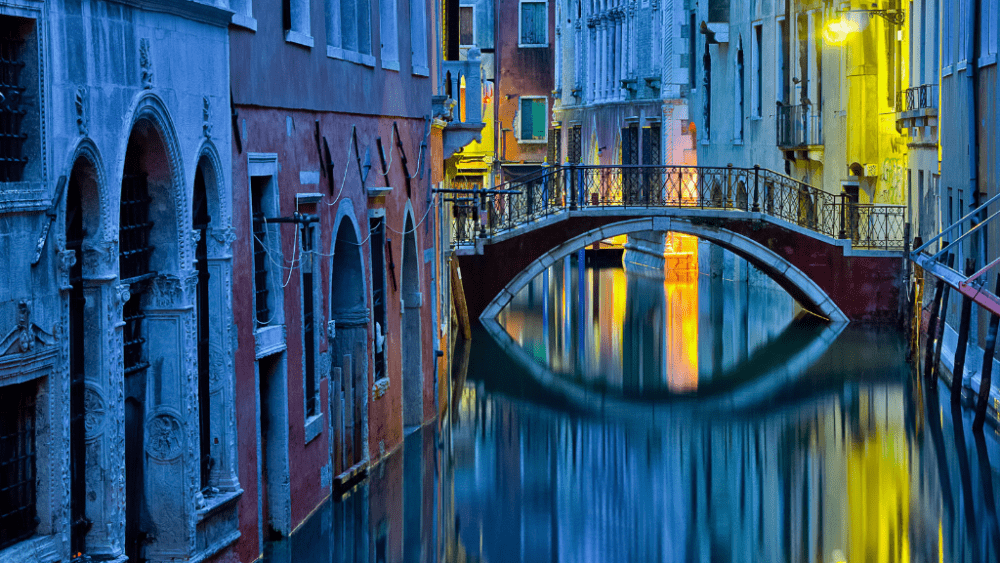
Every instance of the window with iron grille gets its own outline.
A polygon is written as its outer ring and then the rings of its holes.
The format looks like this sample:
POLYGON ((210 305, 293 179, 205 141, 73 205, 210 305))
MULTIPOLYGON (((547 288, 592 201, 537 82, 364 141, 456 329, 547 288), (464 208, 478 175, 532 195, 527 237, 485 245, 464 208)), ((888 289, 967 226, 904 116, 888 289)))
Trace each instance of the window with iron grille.
POLYGON ((660 124, 656 123, 644 128, 642 142, 642 156, 643 164, 649 166, 657 166, 661 164, 660 142, 660 124))
POLYGON ((268 177, 251 177, 251 209, 253 225, 253 257, 256 328, 266 326, 271 320, 271 311, 269 305, 270 296, 269 283, 268 231, 263 208, 263 199, 269 179, 268 177))
MULTIPOLYGON (((637 124, 631 124, 621 130, 621 161, 622 165, 639 165, 639 128, 637 124)), ((639 177, 639 171, 632 169, 625 169, 622 174, 623 189, 623 198, 625 203, 637 203, 641 198, 639 191, 640 186, 639 177)))
POLYGON ((567 151, 567 161, 570 163, 582 163, 582 149, 581 145, 582 141, 582 125, 574 125, 570 128, 567 151))
POLYGON ((561 129, 557 127, 549 130, 548 134, 547 161, 551 164, 559 164, 561 152, 561 129))
POLYGON ((526 47, 547 46, 547 2, 543 1, 534 1, 524 0, 520 2, 520 12, 519 47, 526 47))
POLYGON ((386 311, 386 303, 385 256, 384 252, 385 236, 385 228, 384 217, 373 217, 369 219, 372 279, 373 321, 377 324, 375 337, 376 341, 374 361, 374 379, 378 380, 386 376, 386 348, 384 338, 387 332, 386 311))
MULTIPOLYGON (((306 397, 306 416, 311 417, 319 414, 319 389, 316 384, 315 369, 315 315, 314 308, 313 255, 303 256, 302 263, 303 320, 304 358, 304 382, 306 397)), ((301 229, 301 236, 304 238, 313 236, 313 229, 301 229)), ((303 240, 302 245, 303 251, 312 247, 312 241, 303 240)))
POLYGON ((208 212, 204 174, 201 165, 196 171, 193 206, 193 228, 200 233, 196 248, 197 291, 196 295, 197 327, 198 391, 200 459, 200 486, 203 491, 211 485, 209 479, 213 463, 211 455, 211 407, 210 384, 210 336, 209 275, 207 252, 207 240, 211 218, 208 212))
POLYGON ((475 7, 471 5, 459 7, 459 17, 460 23, 459 28, 459 40, 460 46, 471 46, 475 44, 475 23, 474 19, 475 11, 475 7))
POLYGON ((31 55, 30 51, 34 50, 34 41, 28 41, 29 36, 33 37, 33 24, 31 20, 11 17, 0 17, 0 182, 20 182, 28 159, 27 143, 28 139, 26 117, 30 108, 26 92, 29 82, 29 77, 26 68, 31 55))
POLYGON ((0 550, 33 535, 38 524, 35 505, 36 497, 35 403, 37 384, 30 382, 3 387, 0 391, 0 550))
POLYGON ((141 295, 145 290, 145 282, 155 276, 155 272, 151 272, 149 266, 150 258, 153 248, 150 242, 150 234, 153 224, 149 216, 149 204, 151 200, 148 193, 148 182, 146 174, 126 174, 123 175, 119 230, 119 275, 123 283, 128 284, 130 297, 123 307, 124 333, 124 374, 130 375, 143 371, 149 365, 145 358, 144 349, 143 322, 145 315, 141 306, 141 295))

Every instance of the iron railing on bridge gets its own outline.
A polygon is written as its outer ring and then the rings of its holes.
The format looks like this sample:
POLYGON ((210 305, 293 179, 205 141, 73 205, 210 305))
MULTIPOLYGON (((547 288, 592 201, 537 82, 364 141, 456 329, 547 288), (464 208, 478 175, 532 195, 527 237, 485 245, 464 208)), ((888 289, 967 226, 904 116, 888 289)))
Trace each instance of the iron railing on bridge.
POLYGON ((476 238, 491 237, 562 211, 592 208, 691 208, 763 213, 831 237, 851 240, 854 248, 902 250, 904 245, 905 206, 856 204, 845 194, 831 194, 794 179, 763 168, 676 166, 608 166, 566 165, 545 168, 524 178, 497 186, 497 193, 470 192, 471 198, 460 199, 454 208, 454 243, 473 244, 476 238))

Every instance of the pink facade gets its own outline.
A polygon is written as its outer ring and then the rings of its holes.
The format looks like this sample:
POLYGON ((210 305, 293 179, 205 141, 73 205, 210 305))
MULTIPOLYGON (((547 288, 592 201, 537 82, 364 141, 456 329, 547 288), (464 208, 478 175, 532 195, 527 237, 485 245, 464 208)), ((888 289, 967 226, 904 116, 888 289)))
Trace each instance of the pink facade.
POLYGON ((243 561, 257 560, 268 537, 290 534, 343 483, 358 477, 403 443, 404 427, 425 423, 436 415, 434 336, 431 330, 434 214, 429 212, 432 156, 430 120, 433 69, 432 4, 423 3, 427 60, 418 61, 411 40, 411 19, 420 2, 396 2, 398 61, 382 57, 378 2, 369 3, 371 37, 369 50, 347 44, 342 30, 327 29, 324 3, 292 2, 292 18, 283 20, 280 1, 256 1, 252 18, 235 18, 230 34, 231 52, 233 163, 233 306, 238 345, 235 362, 239 476, 244 492, 239 504, 240 536, 234 553, 221 557, 243 561), (316 216, 311 239, 301 223, 277 221, 316 216), (307 330, 307 296, 312 295, 312 330, 307 330), (365 169, 366 154, 370 167, 362 187, 358 156, 365 169), (300 4, 311 11, 308 18, 294 9, 300 4), (382 290, 374 287, 381 270, 382 290))

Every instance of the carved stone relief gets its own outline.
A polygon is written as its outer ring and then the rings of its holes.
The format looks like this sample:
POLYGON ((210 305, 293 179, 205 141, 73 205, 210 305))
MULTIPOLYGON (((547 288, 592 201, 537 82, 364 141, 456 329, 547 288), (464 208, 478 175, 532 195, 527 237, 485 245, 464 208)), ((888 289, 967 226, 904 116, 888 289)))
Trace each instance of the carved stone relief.
POLYGON ((208 96, 203 96, 203 133, 206 138, 211 138, 212 134, 211 113, 211 103, 208 96))
POLYGON ((153 74, 151 57, 150 52, 150 43, 148 38, 144 38, 140 40, 139 53, 141 72, 141 82, 144 89, 151 89, 153 84, 153 74))
POLYGON ((88 134, 89 127, 88 102, 87 90, 82 87, 77 89, 75 96, 76 123, 79 134, 85 136, 88 134))
POLYGON ((146 450, 149 455, 161 461, 170 461, 177 458, 183 451, 184 438, 183 425, 177 417, 170 413, 161 413, 151 418, 147 424, 146 450))
POLYGON ((59 279, 59 286, 61 291, 67 291, 73 287, 70 283, 70 269, 76 264, 77 258, 75 250, 64 250, 59 253, 58 267, 59 279))
MULTIPOLYGON (((0 355, 17 354, 27 354, 33 352, 36 347, 46 347, 54 345, 57 340, 53 333, 47 332, 36 325, 31 320, 31 302, 22 299, 18 304, 16 325, 0 342, 0 355)), ((58 324, 53 330, 58 331, 58 324)))
POLYGON ((106 416, 106 403, 100 392, 97 388, 91 386, 87 386, 84 393, 84 416, 85 436, 88 438, 96 437, 103 433, 106 416))

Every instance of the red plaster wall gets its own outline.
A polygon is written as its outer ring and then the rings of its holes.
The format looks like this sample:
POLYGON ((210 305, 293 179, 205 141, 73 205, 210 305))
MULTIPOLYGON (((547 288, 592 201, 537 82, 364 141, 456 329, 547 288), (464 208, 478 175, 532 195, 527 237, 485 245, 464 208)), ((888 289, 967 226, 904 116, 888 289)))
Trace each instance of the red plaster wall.
POLYGON ((510 162, 542 162, 546 157, 547 143, 519 144, 513 131, 501 132, 501 128, 513 130, 513 122, 519 107, 519 96, 545 96, 549 98, 547 119, 551 121, 552 113, 554 79, 552 70, 554 66, 555 22, 555 0, 548 1, 548 48, 518 48, 519 32, 519 0, 497 0, 497 28, 496 47, 498 51, 497 70, 497 99, 499 103, 497 117, 500 125, 496 128, 497 133, 503 136, 504 142, 496 144, 501 159, 510 162))
MULTIPOLYGON (((236 393, 240 480, 245 493, 240 502, 240 527, 242 536, 236 549, 242 562, 257 558, 257 429, 254 365, 252 250, 247 152, 277 153, 280 170, 278 176, 280 215, 287 216, 294 212, 296 192, 321 192, 325 198, 315 207, 321 218, 318 253, 331 254, 333 223, 341 200, 351 200, 363 239, 368 236, 368 200, 361 187, 353 152, 347 158, 351 127, 356 126, 361 155, 370 147, 373 165, 366 185, 392 185, 394 189, 384 204, 398 291, 387 278, 388 351, 386 368, 392 385, 380 400, 369 399, 369 459, 373 462, 379 458, 382 445, 387 453, 398 446, 402 440, 400 350, 400 297, 398 288, 402 265, 402 236, 392 231, 403 231, 406 197, 399 148, 395 148, 387 182, 382 176, 374 140, 381 136, 388 155, 393 119, 324 112, 320 113, 240 106, 239 119, 246 122, 247 136, 239 153, 234 144, 233 209, 237 240, 234 244, 234 310, 239 346, 236 357, 236 393), (328 179, 321 176, 319 185, 300 185, 299 172, 321 169, 314 136, 315 120, 320 122, 321 134, 327 138, 334 163, 335 198, 329 195, 328 179), (290 116, 294 124, 289 137, 285 119, 290 116)), ((293 527, 302 522, 330 493, 329 487, 321 487, 321 468, 330 461, 326 421, 321 435, 305 445, 302 352, 301 288, 297 271, 283 290, 287 337, 289 448, 293 527)), ((434 416, 433 395, 430 264, 423 264, 423 250, 432 244, 430 216, 416 228, 421 290, 425 296, 422 311, 423 330, 419 336, 424 346, 424 389, 431 408, 425 409, 425 417, 434 416)), ((417 164, 426 165, 429 155, 418 158, 426 127, 423 119, 396 119, 412 174, 419 175, 417 164)), ((328 256, 321 256, 314 272, 323 299, 314 306, 323 321, 329 320, 331 265, 328 256)), ((427 210, 429 166, 422 178, 411 179, 414 220, 419 222, 427 210)), ((281 226, 283 252, 286 264, 293 254, 295 225, 281 226)), ((370 247, 366 241, 362 247, 367 277, 371 280, 370 247)), ((322 413, 327 414, 327 378, 320 381, 322 413)), ((373 383, 371 370, 373 349, 369 326, 369 390, 373 383)), ((319 352, 327 351, 327 338, 320 336, 319 352)), ((365 287, 369 307, 371 307, 371 288, 365 287)))

